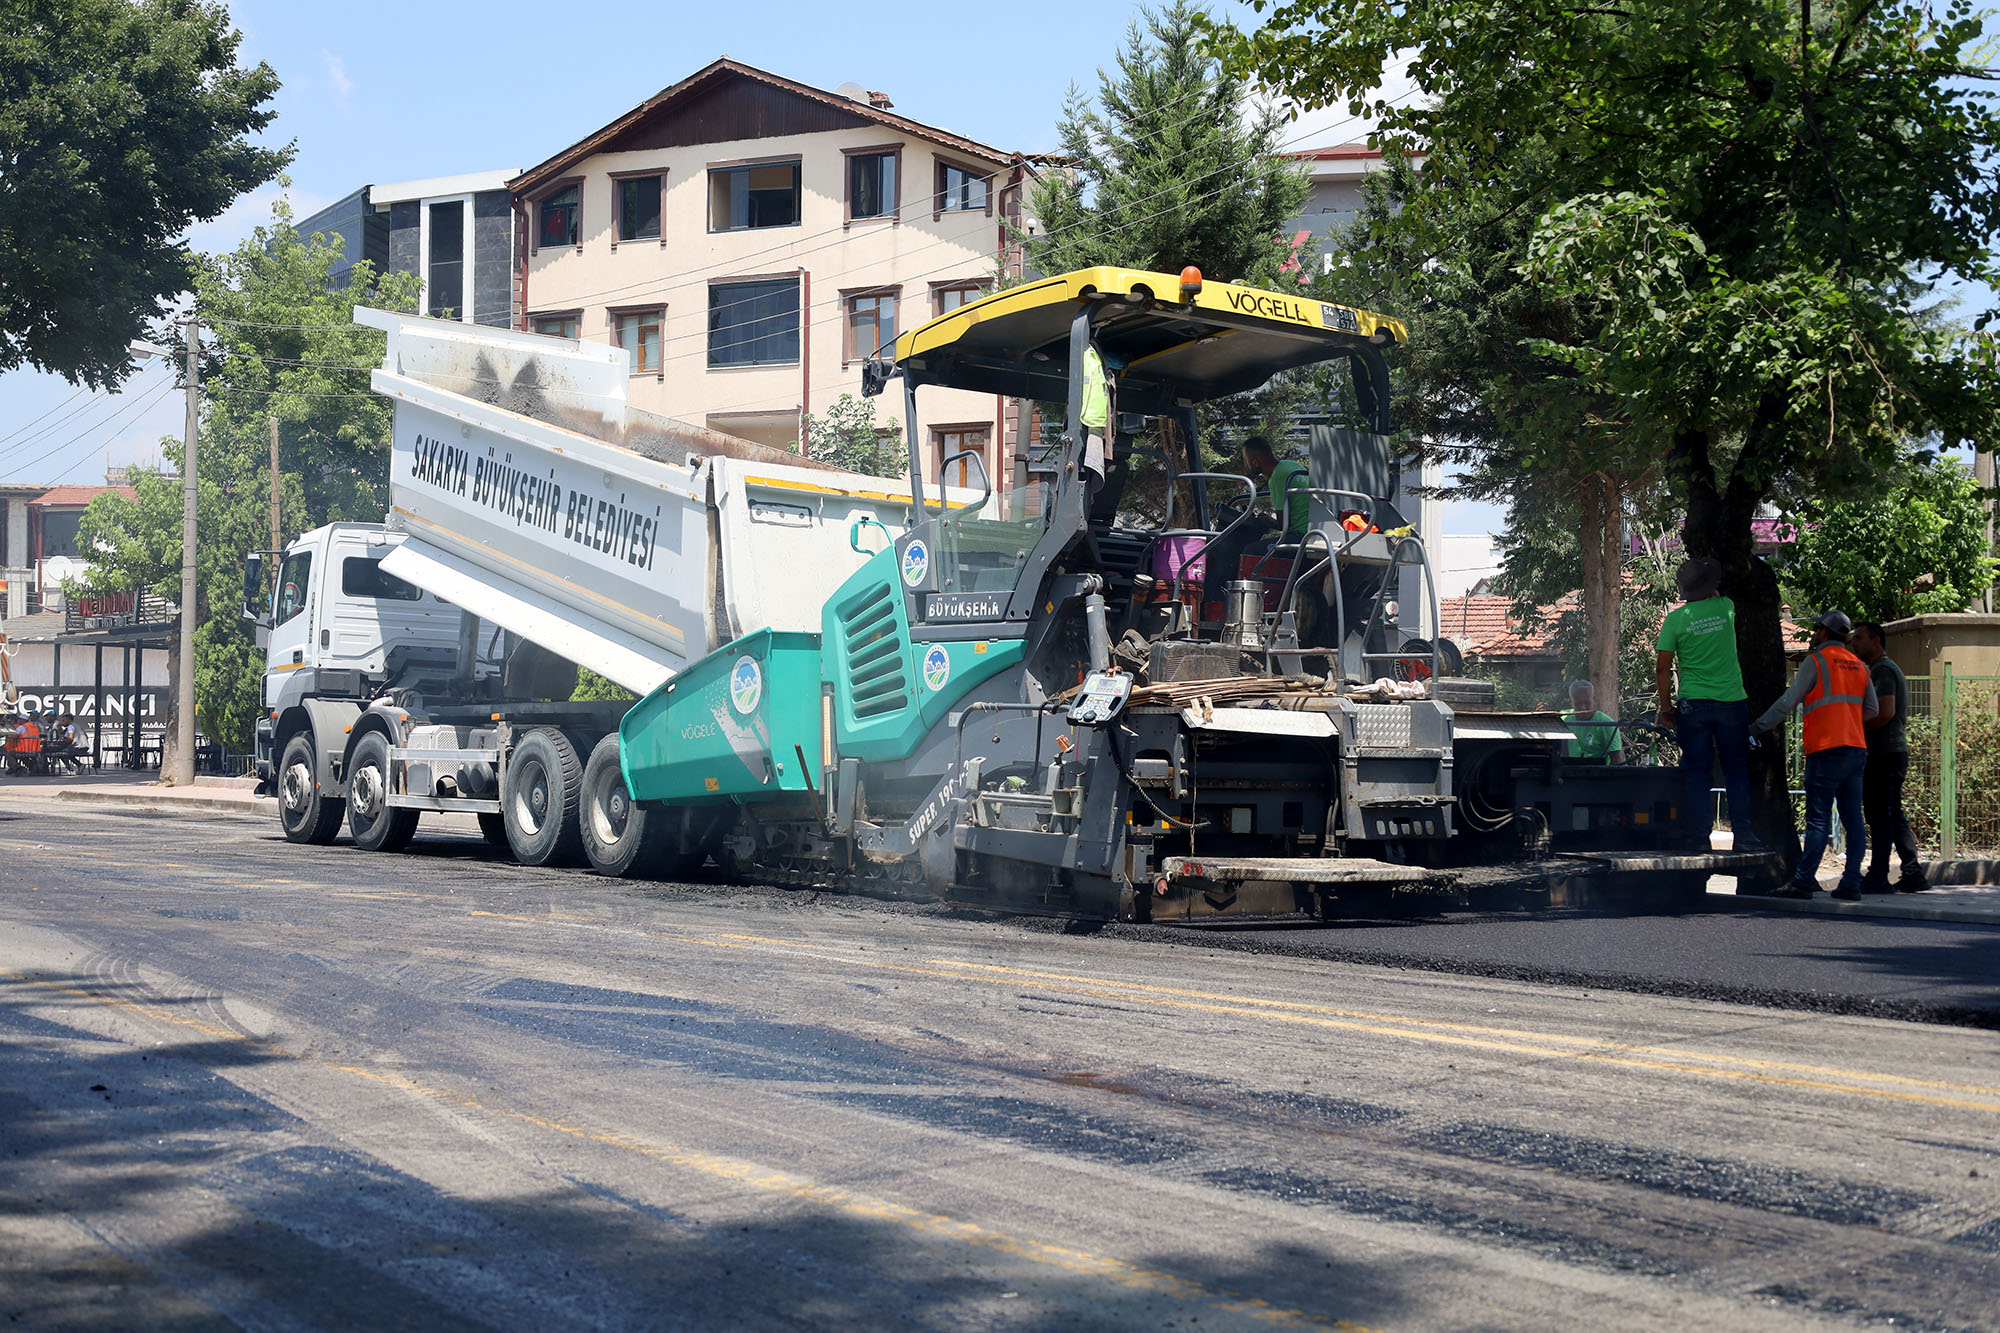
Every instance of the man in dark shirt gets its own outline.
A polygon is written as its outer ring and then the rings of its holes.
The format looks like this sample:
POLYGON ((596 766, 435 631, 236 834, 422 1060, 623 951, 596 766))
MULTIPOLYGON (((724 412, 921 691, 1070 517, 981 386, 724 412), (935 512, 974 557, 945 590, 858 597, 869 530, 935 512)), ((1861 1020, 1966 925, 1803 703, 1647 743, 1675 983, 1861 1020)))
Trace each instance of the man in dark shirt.
POLYGON ((1913 831, 1904 811, 1904 791, 1909 761, 1906 728, 1910 694, 1907 679, 1897 663, 1886 656, 1883 627, 1875 621, 1858 622, 1852 634, 1852 651, 1868 668, 1879 701, 1879 713, 1864 723, 1867 745, 1863 800, 1871 850, 1871 864, 1862 882, 1863 893, 1916 892, 1928 887, 1922 872, 1913 831), (1891 846, 1900 858, 1904 874, 1892 887, 1887 875, 1891 846))

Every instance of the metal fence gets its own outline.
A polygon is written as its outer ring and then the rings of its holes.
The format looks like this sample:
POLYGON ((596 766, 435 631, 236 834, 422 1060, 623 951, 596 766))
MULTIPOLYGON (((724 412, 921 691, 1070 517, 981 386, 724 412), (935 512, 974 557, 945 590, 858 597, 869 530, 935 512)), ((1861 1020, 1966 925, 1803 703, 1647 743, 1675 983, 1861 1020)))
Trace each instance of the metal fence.
MULTIPOLYGON (((1906 728, 1911 755, 1904 806, 1926 859, 1979 855, 2000 851, 2000 676, 1958 676, 1947 667, 1939 677, 1909 677, 1910 707, 1906 728)), ((1803 786, 1803 752, 1799 742, 1799 717, 1791 719, 1791 784, 1796 791, 1803 786)))

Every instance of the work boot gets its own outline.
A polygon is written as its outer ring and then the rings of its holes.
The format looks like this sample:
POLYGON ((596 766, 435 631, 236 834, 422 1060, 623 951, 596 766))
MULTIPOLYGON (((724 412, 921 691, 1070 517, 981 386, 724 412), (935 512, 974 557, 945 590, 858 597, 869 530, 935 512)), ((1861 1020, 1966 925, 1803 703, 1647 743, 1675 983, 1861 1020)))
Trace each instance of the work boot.
POLYGON ((1860 882, 1856 881, 1843 879, 1838 886, 1831 892, 1831 897, 1845 901, 1860 901, 1863 892, 1860 882))
POLYGON ((1896 891, 1889 882, 1886 871, 1871 870, 1861 881, 1860 892, 1864 894, 1888 894, 1896 891))
POLYGON ((1796 883, 1789 883, 1784 886, 1768 890, 1764 896, 1786 899, 1810 899, 1815 896, 1816 888, 1796 883))
POLYGON ((1914 893, 1923 891, 1931 887, 1925 879, 1920 869, 1913 867, 1906 867, 1901 878, 1894 886, 1894 891, 1901 893, 1914 893))

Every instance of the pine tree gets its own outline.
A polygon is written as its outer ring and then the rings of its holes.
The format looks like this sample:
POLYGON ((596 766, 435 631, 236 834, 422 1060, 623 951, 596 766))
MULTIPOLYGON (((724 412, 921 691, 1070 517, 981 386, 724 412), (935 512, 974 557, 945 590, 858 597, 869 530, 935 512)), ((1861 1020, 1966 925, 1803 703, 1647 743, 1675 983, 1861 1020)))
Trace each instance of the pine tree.
POLYGON ((1302 209, 1311 187, 1303 168, 1280 152, 1283 118, 1270 107, 1248 113, 1243 83, 1226 78, 1200 42, 1199 10, 1181 0, 1160 9, 1145 8, 1130 26, 1113 71, 1100 70, 1095 102, 1072 84, 1058 128, 1063 168, 1046 175, 1030 201, 1041 232, 1024 239, 1029 266, 1046 275, 1106 264, 1176 273, 1191 263, 1211 279, 1271 286, 1292 254, 1283 231, 1302 209))

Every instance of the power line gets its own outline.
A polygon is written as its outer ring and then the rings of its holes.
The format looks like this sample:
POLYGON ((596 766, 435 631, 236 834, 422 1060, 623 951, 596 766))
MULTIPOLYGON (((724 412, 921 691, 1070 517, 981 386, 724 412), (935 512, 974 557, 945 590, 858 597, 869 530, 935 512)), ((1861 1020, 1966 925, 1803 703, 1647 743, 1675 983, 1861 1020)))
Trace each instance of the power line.
MULTIPOLYGON (((81 386, 56 405, 19 428, 0 438, 2 444, 31 429, 47 418, 66 407, 80 396, 93 391, 87 386, 81 386)), ((99 388, 93 396, 103 396, 109 392, 99 388)))
POLYGON ((34 459, 16 468, 9 474, 10 478, 17 477, 24 471, 36 467, 80 440, 106 427, 116 418, 134 410, 148 407, 166 393, 176 388, 174 381, 170 379, 161 382, 148 392, 129 403, 117 414, 83 430, 34 459))
POLYGON ((52 434, 67 428, 102 406, 110 404, 112 409, 84 429, 96 429, 115 417, 130 402, 108 394, 96 397, 66 417, 51 423, 0 452, 0 457, 12 455, 40 443, 52 434))

